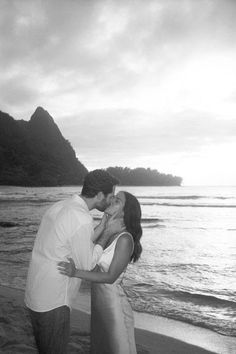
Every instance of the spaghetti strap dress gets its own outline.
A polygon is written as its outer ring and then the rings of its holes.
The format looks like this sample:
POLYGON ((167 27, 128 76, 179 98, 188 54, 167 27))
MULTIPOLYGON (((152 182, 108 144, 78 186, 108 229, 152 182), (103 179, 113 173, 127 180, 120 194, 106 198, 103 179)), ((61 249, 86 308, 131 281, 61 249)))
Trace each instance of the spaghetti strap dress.
MULTIPOLYGON (((91 294, 91 354, 137 354, 134 333, 134 321, 133 312, 126 295, 122 287, 122 283, 124 271, 117 280, 113 284, 97 283, 92 283, 91 294)), ((117 241, 122 234, 127 234, 127 232, 123 232, 116 237, 116 238, 103 252, 95 271, 103 272, 107 272, 112 261, 117 241)), ((132 239, 133 242, 132 234, 129 234, 132 239)))

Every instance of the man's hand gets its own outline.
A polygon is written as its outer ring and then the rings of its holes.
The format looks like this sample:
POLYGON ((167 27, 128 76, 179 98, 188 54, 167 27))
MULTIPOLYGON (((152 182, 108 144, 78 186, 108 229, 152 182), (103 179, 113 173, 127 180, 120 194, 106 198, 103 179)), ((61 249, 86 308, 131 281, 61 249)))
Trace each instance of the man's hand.
POLYGON ((69 262, 58 262, 58 266, 57 268, 60 272, 61 274, 66 275, 70 277, 73 277, 75 275, 76 269, 75 264, 72 258, 67 258, 69 262))
POLYGON ((106 224, 106 228, 105 229, 98 241, 97 244, 104 248, 110 237, 116 234, 120 233, 125 230, 125 226, 124 223, 123 218, 116 218, 116 214, 113 214, 108 220, 106 224))
POLYGON ((106 224, 106 227, 104 233, 108 234, 110 236, 115 235, 113 234, 119 233, 125 230, 125 225, 123 219, 124 218, 116 218, 116 214, 113 214, 108 220, 106 224))
POLYGON ((100 225, 103 230, 106 228, 109 217, 109 215, 104 212, 104 213, 101 220, 99 225, 100 225))

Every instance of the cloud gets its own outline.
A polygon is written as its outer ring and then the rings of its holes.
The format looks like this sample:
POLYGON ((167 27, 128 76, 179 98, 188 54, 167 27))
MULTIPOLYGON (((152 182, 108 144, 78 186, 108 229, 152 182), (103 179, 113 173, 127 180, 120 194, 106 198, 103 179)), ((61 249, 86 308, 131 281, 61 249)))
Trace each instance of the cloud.
MULTIPOLYGON (((0 61, 2 72, 8 72, 15 76, 16 86, 21 81, 20 72, 27 69, 29 78, 36 72, 40 85, 35 88, 42 94, 42 87, 48 87, 48 102, 56 95, 68 94, 69 90, 76 90, 78 94, 83 95, 83 90, 96 90, 99 95, 106 95, 111 99, 122 94, 125 89, 126 95, 139 85, 146 86, 154 76, 157 83, 161 83, 170 72, 186 61, 189 56, 201 49, 209 50, 220 50, 224 45, 235 47, 236 24, 235 23, 236 5, 234 1, 184 1, 166 0, 145 2, 141 1, 64 1, 52 0, 43 2, 35 0, 9 1, 1 1, 1 57, 0 61), (53 83, 54 90, 51 89, 53 83)), ((32 103, 30 98, 28 104, 32 103)))
POLYGON ((195 154, 215 144, 227 143, 234 140, 236 127, 233 118, 236 112, 235 99, 236 22, 236 2, 232 0, 151 0, 147 1, 139 0, 50 0, 46 1, 36 0, 1 0, 0 5, 0 71, 1 109, 9 113, 16 118, 28 119, 37 105, 43 106, 55 119, 65 137, 70 140, 82 161, 99 166, 115 165, 119 162, 126 165, 148 162, 149 158, 169 154, 181 157, 185 154, 195 154))
POLYGON ((176 154, 197 153, 216 144, 220 144, 233 141, 236 135, 236 121, 232 119, 224 121, 216 119, 203 112, 183 112, 167 117, 156 116, 145 112, 134 110, 104 110, 100 111, 89 111, 81 113, 79 116, 62 119, 57 122, 64 135, 72 144, 76 151, 79 158, 89 163, 96 158, 101 160, 96 165, 102 164, 106 165, 105 161, 110 161, 110 164, 115 164, 122 161, 122 165, 128 165, 133 161, 137 162, 147 156, 157 157, 166 154, 176 154))

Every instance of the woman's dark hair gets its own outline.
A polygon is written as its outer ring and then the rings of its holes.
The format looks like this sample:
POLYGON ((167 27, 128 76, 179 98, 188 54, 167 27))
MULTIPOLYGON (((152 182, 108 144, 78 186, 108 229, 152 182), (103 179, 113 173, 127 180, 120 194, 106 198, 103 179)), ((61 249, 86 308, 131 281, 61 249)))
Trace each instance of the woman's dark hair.
POLYGON ((102 169, 98 169, 88 173, 85 177, 83 185, 81 194, 86 197, 88 198, 92 198, 96 196, 99 192, 103 192, 105 196, 113 191, 113 186, 114 186, 120 183, 119 182, 117 178, 116 178, 106 171, 102 169))
POLYGON ((124 192, 125 196, 124 217, 124 223, 126 227, 126 230, 132 235, 134 243, 134 250, 132 255, 131 256, 130 262, 136 262, 139 258, 142 252, 142 247, 140 241, 141 235, 142 237, 141 216, 141 208, 139 203, 136 197, 129 193, 125 191, 124 192))

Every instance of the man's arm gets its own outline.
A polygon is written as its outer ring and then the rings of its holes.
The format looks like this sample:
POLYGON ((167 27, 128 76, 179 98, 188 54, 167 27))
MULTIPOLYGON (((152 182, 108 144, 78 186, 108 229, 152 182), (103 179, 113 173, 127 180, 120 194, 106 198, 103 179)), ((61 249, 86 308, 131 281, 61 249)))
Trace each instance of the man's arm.
POLYGON ((95 233, 92 235, 91 239, 95 244, 97 240, 101 235, 104 232, 108 218, 108 215, 105 213, 104 213, 102 218, 99 224, 95 227, 94 232, 95 233))
POLYGON ((124 222, 122 218, 116 218, 117 215, 115 213, 114 215, 106 217, 105 229, 103 231, 97 241, 96 244, 98 244, 104 249, 107 243, 111 236, 118 234, 125 230, 125 227, 124 222))
POLYGON ((101 235, 95 245, 92 241, 93 235, 93 231, 91 225, 84 225, 79 227, 71 239, 72 256, 77 268, 87 270, 93 269, 99 260, 106 245, 111 236, 118 233, 122 232, 125 228, 123 223, 123 219, 115 219, 116 215, 114 215, 107 220, 107 218, 101 222, 102 226, 97 230, 97 235, 100 231, 101 235), (106 229, 103 228, 106 220, 106 229), (101 230, 105 230, 102 232, 101 230))
POLYGON ((102 245, 96 245, 91 241, 91 237, 93 233, 92 225, 83 225, 78 228, 70 240, 71 251, 72 253, 72 257, 76 265, 82 269, 87 270, 93 269, 96 264, 101 256, 103 251, 102 245))
POLYGON ((69 263, 67 262, 58 262, 58 268, 61 274, 66 275, 71 277, 75 277, 88 280, 94 282, 103 283, 107 283, 111 284, 117 279, 127 266, 130 260, 131 255, 133 250, 133 242, 129 235, 126 234, 121 236, 117 242, 114 255, 110 266, 108 272, 99 272, 87 271, 76 269, 73 259, 69 259, 69 263))

